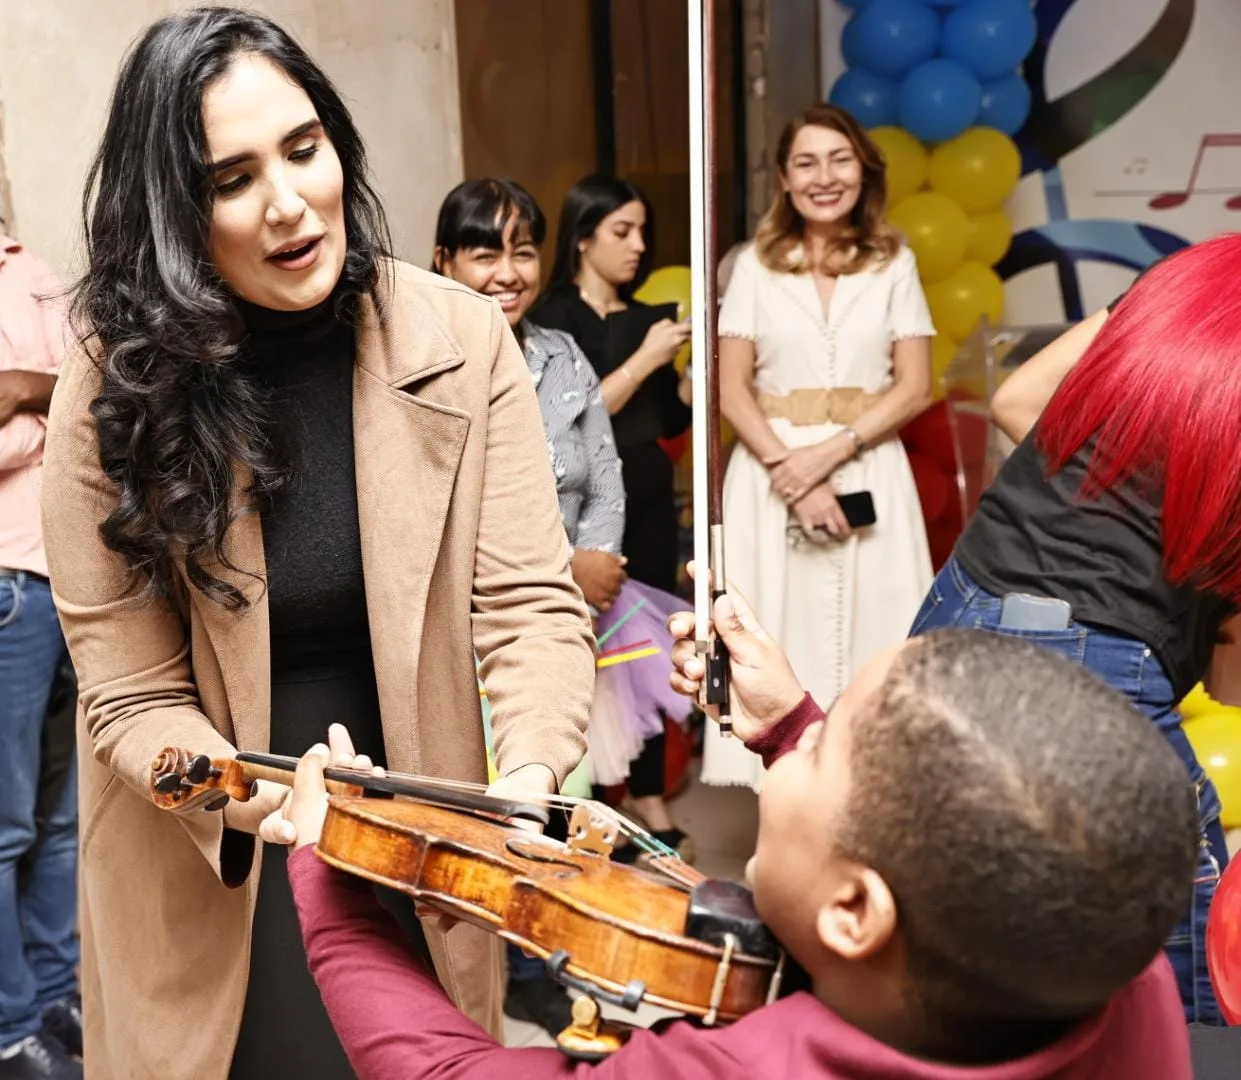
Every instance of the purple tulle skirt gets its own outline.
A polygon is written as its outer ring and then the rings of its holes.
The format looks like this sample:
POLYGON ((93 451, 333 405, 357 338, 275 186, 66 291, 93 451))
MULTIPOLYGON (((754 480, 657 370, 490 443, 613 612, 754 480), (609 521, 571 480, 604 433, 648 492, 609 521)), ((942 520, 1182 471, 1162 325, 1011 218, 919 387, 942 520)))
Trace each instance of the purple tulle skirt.
POLYGON ((692 700, 676 693, 670 686, 672 640, 665 623, 673 612, 687 610, 685 601, 634 580, 627 581, 611 609, 596 619, 600 658, 630 654, 652 648, 660 650, 654 654, 603 667, 597 671, 595 696, 587 734, 592 782, 607 786, 622 783, 628 777, 630 763, 639 755, 646 740, 663 732, 665 718, 684 724, 692 713, 692 700))

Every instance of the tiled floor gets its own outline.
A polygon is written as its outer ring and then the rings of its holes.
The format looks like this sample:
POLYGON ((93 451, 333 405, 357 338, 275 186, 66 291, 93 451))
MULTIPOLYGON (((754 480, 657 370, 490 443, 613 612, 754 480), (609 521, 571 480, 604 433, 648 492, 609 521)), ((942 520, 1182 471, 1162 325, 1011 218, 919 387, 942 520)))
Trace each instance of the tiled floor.
MULTIPOLYGON (((697 849, 696 867, 710 877, 741 880, 746 862, 753 852, 757 826, 756 796, 748 789, 708 787, 693 779, 682 794, 671 804, 674 822, 694 839, 697 849)), ((508 1046, 553 1046, 551 1038, 538 1027, 505 1018, 505 1041, 508 1046)), ((644 1005, 635 1016, 605 1005, 605 1015, 646 1027, 667 1013, 644 1005)))

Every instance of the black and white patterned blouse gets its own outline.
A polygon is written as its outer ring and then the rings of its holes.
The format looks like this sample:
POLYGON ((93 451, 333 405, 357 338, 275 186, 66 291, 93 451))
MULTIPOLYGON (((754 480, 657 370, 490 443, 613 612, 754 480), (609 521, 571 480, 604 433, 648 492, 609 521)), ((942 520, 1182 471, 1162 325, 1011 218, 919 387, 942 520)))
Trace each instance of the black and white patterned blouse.
POLYGON ((569 333, 540 327, 524 319, 519 328, 525 356, 536 389, 563 520, 571 547, 620 554, 625 518, 625 492, 610 420, 594 370, 569 333))

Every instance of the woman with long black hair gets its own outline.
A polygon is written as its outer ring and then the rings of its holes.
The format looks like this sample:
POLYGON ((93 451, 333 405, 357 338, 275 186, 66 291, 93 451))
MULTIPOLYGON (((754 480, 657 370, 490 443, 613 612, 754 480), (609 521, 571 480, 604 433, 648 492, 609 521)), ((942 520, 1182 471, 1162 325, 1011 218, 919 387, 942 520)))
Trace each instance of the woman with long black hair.
MULTIPOLYGON (((677 589, 678 533, 673 463, 659 441, 682 434, 689 427, 688 378, 679 379, 672 362, 691 334, 688 323, 674 320, 669 312, 644 304, 633 296, 651 270, 651 209, 642 191, 625 180, 599 174, 582 179, 569 190, 562 202, 554 266, 548 289, 530 314, 530 322, 570 334, 594 367, 612 423, 623 470, 625 493, 625 526, 621 549, 630 578, 670 594, 677 589)), ((672 820, 663 799, 665 783, 665 737, 653 735, 630 767, 627 783, 632 802, 627 808, 687 858, 694 856, 691 842, 672 820)))
MULTIPOLYGON (((44 512, 51 581, 80 683, 84 1052, 92 1078, 203 1080, 273 1076, 343 1079, 352 1075, 307 973, 281 847, 255 844, 259 823, 285 796, 276 786, 221 811, 162 812, 150 801, 150 762, 167 746, 224 757, 238 749, 295 754, 326 740, 343 760, 355 752, 337 721, 346 722, 362 755, 394 769, 474 782, 487 779, 475 655, 488 689, 501 789, 552 792, 581 758, 595 668, 588 615, 572 576, 535 395, 524 359, 495 300, 391 259, 383 211, 368 181, 363 145, 337 90, 304 51, 273 22, 246 12, 209 7, 165 18, 148 30, 125 60, 85 198, 88 268, 75 302, 84 345, 65 365, 49 422, 44 512)), ((500 1030, 499 944, 471 927, 426 927, 425 942, 445 987, 477 1021, 500 1030)))

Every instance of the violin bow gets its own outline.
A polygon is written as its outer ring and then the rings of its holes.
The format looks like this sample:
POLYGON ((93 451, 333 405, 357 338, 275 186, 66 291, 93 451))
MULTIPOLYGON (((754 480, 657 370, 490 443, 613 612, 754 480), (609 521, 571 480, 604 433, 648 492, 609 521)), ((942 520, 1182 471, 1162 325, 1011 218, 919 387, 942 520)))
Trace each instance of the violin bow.
POLYGON ((715 0, 688 0, 691 266, 692 392, 692 447, 696 647, 707 669, 699 704, 718 707, 721 734, 731 734, 728 652, 712 626, 713 601, 725 591, 721 433, 719 400, 717 263, 716 69, 715 0))

